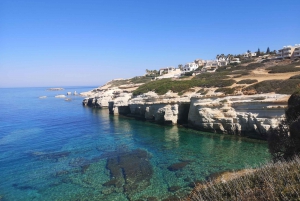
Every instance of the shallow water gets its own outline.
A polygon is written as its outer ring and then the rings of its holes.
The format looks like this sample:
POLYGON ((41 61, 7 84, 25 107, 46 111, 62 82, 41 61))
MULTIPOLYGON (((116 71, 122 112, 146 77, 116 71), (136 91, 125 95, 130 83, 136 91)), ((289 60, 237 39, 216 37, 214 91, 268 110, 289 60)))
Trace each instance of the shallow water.
POLYGON ((69 96, 73 101, 64 101, 66 100, 53 97, 58 94, 64 94, 68 91, 77 92, 87 91, 92 88, 76 87, 70 87, 62 91, 48 91, 44 88, 26 88, 0 89, 0 177, 0 200, 44 200, 146 200, 150 197, 154 197, 160 200, 173 195, 180 197, 184 197, 190 192, 195 181, 204 180, 213 173, 230 170, 234 170, 257 165, 269 159, 266 142, 244 139, 230 136, 200 132, 175 126, 162 126, 147 122, 109 115, 107 109, 98 109, 86 108, 81 105, 82 97, 78 96, 69 96), (38 96, 48 96, 44 99, 39 99, 38 96))

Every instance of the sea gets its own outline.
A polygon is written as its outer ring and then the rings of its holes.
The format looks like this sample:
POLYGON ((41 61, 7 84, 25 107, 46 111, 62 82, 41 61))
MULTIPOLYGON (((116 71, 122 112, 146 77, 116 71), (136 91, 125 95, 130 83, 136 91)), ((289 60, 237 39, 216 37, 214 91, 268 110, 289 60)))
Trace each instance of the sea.
POLYGON ((66 87, 61 91, 50 91, 43 87, 38 88, 0 88, 0 201, 7 201, 39 201, 68 200, 72 201, 91 200, 117 201, 140 200, 158 200, 184 198, 192 191, 195 184, 208 180, 218 173, 256 167, 271 159, 266 142, 234 136, 201 132, 179 126, 161 125, 150 122, 132 119, 127 117, 110 115, 108 109, 101 109, 85 107, 82 104, 83 97, 72 94, 88 91, 95 87, 66 87), (55 98, 56 95, 65 94, 72 92, 67 98, 55 98), (38 98, 45 95, 47 98, 38 98))

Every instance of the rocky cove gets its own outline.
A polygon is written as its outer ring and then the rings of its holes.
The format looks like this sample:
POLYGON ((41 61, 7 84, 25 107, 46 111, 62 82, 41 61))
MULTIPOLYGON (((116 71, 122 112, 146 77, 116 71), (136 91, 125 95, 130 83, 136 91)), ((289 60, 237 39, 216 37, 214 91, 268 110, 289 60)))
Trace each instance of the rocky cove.
POLYGON ((115 115, 124 115, 129 117, 133 117, 137 119, 150 121, 162 124, 170 124, 174 125, 178 124, 198 130, 224 134, 229 134, 254 138, 263 139, 271 128, 276 127, 283 117, 287 103, 288 95, 271 93, 263 94, 226 96, 221 93, 216 93, 208 95, 204 95, 200 93, 189 93, 188 95, 180 96, 176 93, 169 92, 163 95, 159 95, 154 92, 149 92, 136 96, 132 96, 132 91, 136 89, 139 85, 131 85, 116 87, 112 87, 105 85, 88 92, 81 93, 81 95, 88 97, 83 100, 83 106, 102 108, 108 108, 109 113, 115 115))

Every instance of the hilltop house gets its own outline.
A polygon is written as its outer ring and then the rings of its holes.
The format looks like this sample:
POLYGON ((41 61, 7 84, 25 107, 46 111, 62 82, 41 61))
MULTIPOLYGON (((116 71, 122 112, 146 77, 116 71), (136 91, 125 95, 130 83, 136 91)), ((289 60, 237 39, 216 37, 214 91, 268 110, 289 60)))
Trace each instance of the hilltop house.
POLYGON ((197 67, 204 66, 204 63, 205 61, 201 59, 197 59, 193 62, 195 63, 199 66, 197 67))
POLYGON ((215 72, 218 67, 218 61, 216 60, 206 60, 204 64, 204 68, 203 66, 202 71, 207 72, 215 72))
POLYGON ((157 77, 157 79, 170 78, 176 78, 180 77, 181 71, 179 68, 169 67, 167 68, 162 68, 159 70, 160 76, 157 77))
POLYGON ((255 52, 248 52, 250 53, 247 52, 243 54, 243 57, 247 58, 250 57, 254 57, 258 54, 255 52))
POLYGON ((294 51, 296 47, 294 46, 295 47, 288 45, 290 46, 285 46, 281 49, 278 50, 277 55, 276 55, 278 59, 292 58, 294 51))
POLYGON ((230 63, 232 64, 237 63, 238 64, 242 62, 238 59, 240 58, 234 58, 232 59, 231 59, 230 63))
POLYGON ((222 67, 223 66, 227 66, 229 63, 229 58, 227 57, 223 57, 221 56, 217 58, 217 60, 218 66, 222 67))
POLYGON ((184 72, 182 73, 194 71, 195 70, 199 67, 198 64, 194 63, 196 62, 190 62, 192 63, 187 63, 183 68, 182 70, 184 72))
POLYGON ((159 70, 159 74, 162 75, 163 74, 167 74, 173 71, 175 71, 175 68, 173 67, 168 67, 166 68, 162 68, 159 70))
POLYGON ((293 58, 300 58, 300 44, 296 44, 295 47, 294 51, 293 58))

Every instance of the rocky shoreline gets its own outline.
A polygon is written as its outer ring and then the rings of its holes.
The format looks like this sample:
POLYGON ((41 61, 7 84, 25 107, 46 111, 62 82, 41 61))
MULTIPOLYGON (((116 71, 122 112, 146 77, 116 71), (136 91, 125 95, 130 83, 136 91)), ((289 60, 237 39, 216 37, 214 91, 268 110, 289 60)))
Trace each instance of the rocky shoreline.
POLYGON ((191 93, 180 96, 175 93, 169 92, 164 95, 158 95, 154 92, 150 92, 133 97, 132 92, 140 85, 122 85, 118 87, 112 87, 108 84, 103 86, 88 92, 81 93, 82 96, 86 96, 82 103, 85 106, 100 108, 108 108, 110 114, 117 115, 123 115, 139 119, 151 121, 162 124, 170 124, 174 125, 179 124, 198 130, 224 134, 229 134, 261 139, 265 138, 270 128, 276 127, 283 117, 287 103, 288 95, 271 93, 266 94, 248 95, 225 96, 221 93, 217 93, 208 95, 203 95, 200 93, 191 93))

